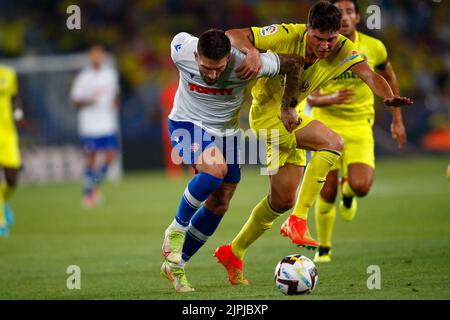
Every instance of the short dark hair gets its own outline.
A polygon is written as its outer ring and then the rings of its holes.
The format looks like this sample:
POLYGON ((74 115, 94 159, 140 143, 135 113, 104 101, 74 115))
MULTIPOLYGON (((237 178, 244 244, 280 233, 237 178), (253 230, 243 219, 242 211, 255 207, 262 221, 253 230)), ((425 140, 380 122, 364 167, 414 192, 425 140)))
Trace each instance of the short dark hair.
POLYGON ((204 56, 210 59, 215 60, 219 60, 230 54, 231 46, 230 40, 223 30, 217 29, 209 29, 201 34, 198 41, 197 47, 197 51, 199 55, 204 56))
POLYGON ((358 0, 330 0, 330 3, 334 4, 341 1, 349 1, 353 3, 354 5, 355 11, 358 15, 359 13, 359 4, 358 0))
POLYGON ((309 12, 308 21, 308 26, 314 29, 318 29, 322 32, 329 31, 338 31, 341 26, 341 18, 342 16, 339 10, 331 3, 327 1, 320 1, 312 6, 309 12))

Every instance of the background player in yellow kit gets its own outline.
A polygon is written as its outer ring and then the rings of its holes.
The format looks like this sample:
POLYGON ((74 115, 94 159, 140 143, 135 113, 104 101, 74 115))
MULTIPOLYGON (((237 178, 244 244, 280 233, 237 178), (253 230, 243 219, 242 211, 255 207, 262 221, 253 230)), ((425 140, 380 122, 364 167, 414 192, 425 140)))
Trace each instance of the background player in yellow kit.
POLYGON ((290 209, 295 202, 297 189, 302 176, 306 160, 304 149, 316 151, 309 163, 299 191, 300 200, 295 207, 287 222, 282 226, 282 232, 295 243, 303 246, 316 247, 317 243, 309 234, 307 226, 307 213, 320 191, 330 169, 340 157, 343 146, 341 138, 324 124, 303 114, 299 103, 316 89, 350 69, 366 82, 375 93, 384 99, 386 105, 404 105, 412 103, 411 99, 395 96, 385 79, 372 71, 351 41, 339 34, 341 23, 341 14, 335 6, 328 2, 320 1, 309 10, 308 24, 278 24, 260 28, 255 27, 243 29, 231 30, 227 33, 233 45, 248 55, 243 64, 241 76, 246 79, 254 76, 259 70, 259 50, 269 50, 279 53, 299 54, 303 59, 303 66, 296 98, 287 108, 279 108, 283 87, 283 77, 267 78, 259 79, 252 91, 253 99, 250 114, 250 124, 253 130, 267 129, 270 134, 279 133, 279 145, 272 144, 268 140, 268 168, 274 172, 270 177, 270 192, 255 207, 246 223, 230 245, 220 246, 216 251, 215 255, 220 263, 227 269, 229 281, 233 284, 248 283, 243 276, 243 259, 249 246, 272 226, 274 220, 284 212, 290 209), (302 119, 301 124, 295 126, 296 120, 297 115, 302 119))
MULTIPOLYGON (((338 192, 339 170, 342 169, 342 200, 340 201, 339 212, 343 219, 347 221, 353 220, 357 207, 356 197, 362 197, 368 194, 372 184, 375 164, 374 149, 374 142, 372 130, 375 116, 374 103, 374 96, 370 88, 356 75, 352 71, 348 70, 313 93, 308 98, 308 103, 313 109, 313 118, 322 122, 331 128, 344 139, 344 149, 341 160, 337 162, 328 175, 325 183, 317 200, 315 208, 316 222, 320 246, 315 258, 315 262, 327 262, 331 260, 331 240, 335 217, 335 207, 334 203, 338 192)), ((395 73, 389 61, 386 49, 383 43, 379 40, 357 31, 356 27, 360 20, 358 0, 331 0, 342 14, 342 21, 340 33, 354 42, 359 52, 364 58, 369 66, 374 69, 386 79, 395 95, 399 94, 395 73)), ((391 133, 401 149, 406 142, 406 134, 400 108, 392 108, 392 116, 391 133)))
POLYGON ((13 101, 17 95, 18 89, 16 73, 12 68, 0 64, 0 169, 3 169, 4 175, 4 180, 0 180, 0 236, 6 237, 9 233, 9 228, 13 223, 14 217, 8 202, 10 200, 17 183, 18 172, 21 162, 18 144, 18 137, 14 121, 13 110, 13 101))

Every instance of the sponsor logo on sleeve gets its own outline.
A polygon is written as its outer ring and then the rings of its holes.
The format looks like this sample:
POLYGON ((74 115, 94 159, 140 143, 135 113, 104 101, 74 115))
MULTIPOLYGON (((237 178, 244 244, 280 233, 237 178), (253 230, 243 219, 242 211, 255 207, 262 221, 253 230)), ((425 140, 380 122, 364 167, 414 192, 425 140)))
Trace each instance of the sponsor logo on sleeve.
POLYGON ((271 26, 267 26, 260 29, 260 32, 261 36, 267 36, 275 34, 278 30, 278 27, 275 25, 269 25, 271 26))

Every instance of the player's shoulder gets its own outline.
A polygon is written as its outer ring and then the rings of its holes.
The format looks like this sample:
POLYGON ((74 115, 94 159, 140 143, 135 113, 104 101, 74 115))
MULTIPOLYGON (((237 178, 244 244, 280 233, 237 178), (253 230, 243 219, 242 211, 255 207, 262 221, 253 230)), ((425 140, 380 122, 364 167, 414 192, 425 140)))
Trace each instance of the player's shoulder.
POLYGON ((252 27, 252 31, 258 36, 262 37, 273 36, 295 36, 302 35, 306 30, 306 24, 282 23, 277 24, 273 24, 262 27, 252 27))
POLYGON ((0 64, 0 73, 4 75, 5 76, 15 76, 16 74, 16 73, 15 69, 9 66, 2 64, 0 64))
POLYGON ((359 41, 369 47, 375 49, 384 49, 385 47, 384 43, 379 39, 377 38, 358 31, 359 36, 360 40, 359 41))
POLYGON ((92 72, 91 68, 87 66, 79 70, 77 74, 76 73, 76 78, 78 79, 82 79, 88 77, 92 72))
POLYGON ((194 60, 194 52, 197 48, 198 38, 188 33, 184 32, 180 32, 172 38, 171 47, 171 57, 174 63, 179 67, 186 65, 191 65, 194 60))
POLYGON ((336 56, 339 57, 344 56, 350 53, 351 52, 356 51, 357 48, 355 43, 353 42, 348 38, 343 35, 339 34, 338 37, 335 49, 333 50, 336 52, 328 57, 332 59, 336 56))
POLYGON ((198 38, 186 32, 180 32, 174 36, 171 42, 171 49, 172 53, 178 54, 182 54, 186 49, 188 47, 193 44, 198 42, 198 38))

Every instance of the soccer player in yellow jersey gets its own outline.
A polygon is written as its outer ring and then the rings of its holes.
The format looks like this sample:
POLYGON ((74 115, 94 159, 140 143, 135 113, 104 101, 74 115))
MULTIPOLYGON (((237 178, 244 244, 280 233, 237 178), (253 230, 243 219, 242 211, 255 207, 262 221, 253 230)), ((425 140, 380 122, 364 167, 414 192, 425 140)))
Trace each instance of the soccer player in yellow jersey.
MULTIPOLYGON (((349 70, 339 76, 311 94, 308 98, 309 105, 313 107, 313 118, 322 122, 341 135, 344 141, 344 150, 340 161, 335 164, 327 176, 326 181, 317 199, 315 207, 316 223, 320 245, 315 257, 315 262, 331 262, 331 240, 335 217, 335 207, 334 203, 338 192, 338 172, 342 169, 342 197, 339 208, 340 215, 346 221, 351 221, 355 217, 357 206, 356 197, 362 197, 368 194, 372 183, 375 164, 374 159, 374 142, 372 128, 374 121, 374 96, 368 85, 349 70)), ((389 84, 394 94, 398 95, 399 91, 394 70, 389 62, 386 49, 381 41, 357 31, 356 27, 360 20, 358 0, 331 0, 342 14, 342 20, 340 33, 354 42, 359 52, 370 66, 383 76, 389 84)), ((400 108, 392 108, 392 116, 391 133, 401 149, 406 142, 406 134, 400 108)))
POLYGON ((269 137, 278 134, 278 144, 271 143, 272 139, 268 139, 268 168, 274 172, 270 176, 270 191, 253 210, 247 222, 229 245, 220 246, 215 253, 216 258, 227 269, 229 281, 233 284, 248 284, 243 275, 243 259, 248 248, 266 230, 270 228, 277 217, 292 207, 295 202, 297 189, 304 170, 306 149, 316 151, 306 169, 300 189, 300 199, 289 218, 287 223, 283 225, 282 232, 298 245, 317 247, 318 243, 309 235, 307 224, 307 213, 320 191, 331 168, 340 158, 344 146, 341 137, 322 123, 303 114, 299 102, 307 98, 313 91, 346 71, 350 70, 364 80, 377 95, 383 98, 386 105, 407 105, 413 102, 408 98, 396 96, 384 78, 374 72, 358 52, 356 46, 347 38, 339 34, 341 23, 341 13, 332 3, 322 1, 315 4, 310 10, 307 24, 277 24, 261 28, 255 27, 227 31, 233 45, 248 55, 241 66, 241 77, 245 79, 254 77, 260 69, 259 50, 264 51, 270 50, 277 53, 297 54, 301 57, 303 66, 296 96, 290 103, 280 104, 283 91, 283 77, 267 78, 260 78, 252 90, 253 99, 250 114, 250 125, 257 134, 259 129, 267 129, 269 137))
POLYGON ((0 236, 6 237, 9 233, 9 228, 13 222, 13 215, 8 202, 10 199, 17 183, 18 170, 21 164, 20 155, 18 145, 18 137, 15 125, 13 113, 13 103, 18 91, 17 79, 15 71, 11 68, 0 64, 0 168, 3 168, 5 180, 0 182, 0 236))

